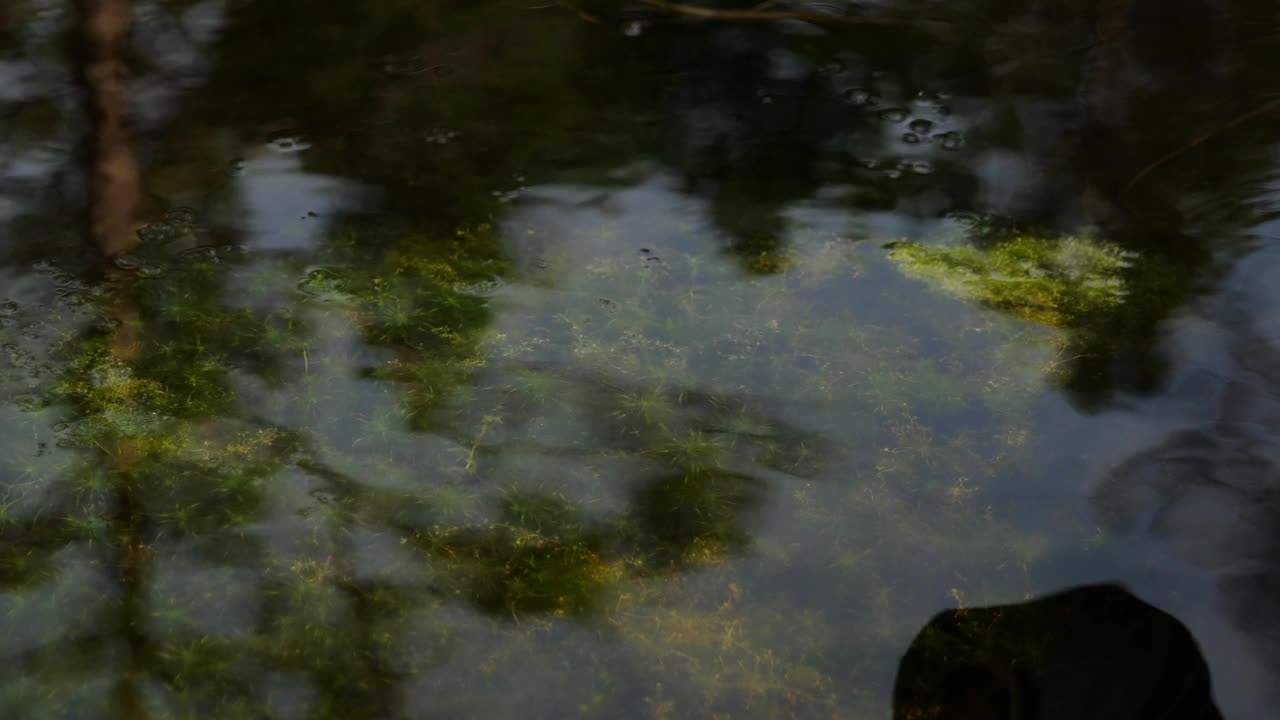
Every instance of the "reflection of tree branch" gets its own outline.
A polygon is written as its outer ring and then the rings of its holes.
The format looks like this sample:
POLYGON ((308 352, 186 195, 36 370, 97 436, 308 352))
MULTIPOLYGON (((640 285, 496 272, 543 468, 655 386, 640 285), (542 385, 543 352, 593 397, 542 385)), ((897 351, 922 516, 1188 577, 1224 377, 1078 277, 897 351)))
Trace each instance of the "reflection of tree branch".
POLYGON ((1227 123, 1212 130, 1196 138, 1182 146, 1168 153, 1145 167, 1134 176, 1125 187, 1126 192, 1130 191, 1144 178, 1154 170, 1206 142, 1221 133, 1267 112, 1280 108, 1280 98, 1276 98, 1263 105, 1233 119, 1227 123))
MULTIPOLYGON (((575 5, 564 0, 561 0, 560 5, 573 11, 577 14, 579 18, 587 22, 596 23, 602 23, 601 19, 597 16, 583 10, 575 5)), ((541 9, 545 7, 553 7, 553 5, 547 5, 545 6, 536 6, 529 9, 541 9)))
POLYGON ((917 21, 883 17, 837 15, 802 11, 768 10, 775 2, 764 2, 750 9, 723 9, 669 2, 665 0, 642 0, 645 4, 669 13, 710 20, 802 20, 816 22, 825 22, 894 25, 913 25, 917 21))

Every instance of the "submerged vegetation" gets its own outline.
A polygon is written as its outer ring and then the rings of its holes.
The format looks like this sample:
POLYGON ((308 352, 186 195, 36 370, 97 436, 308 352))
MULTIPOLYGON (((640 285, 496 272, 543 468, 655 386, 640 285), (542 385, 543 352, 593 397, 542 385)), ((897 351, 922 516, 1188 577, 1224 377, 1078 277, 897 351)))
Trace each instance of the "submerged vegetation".
MULTIPOLYGON (((61 84, 30 100, 1 99, 0 191, 0 612, 0 716, 207 719, 465 717, 704 718, 885 717, 894 667, 912 637, 939 607, 1002 603, 1043 589, 1035 573, 1055 553, 1107 545, 1078 508, 1027 512, 1048 473, 1039 461, 1056 440, 1042 407, 1055 382, 1091 410, 1117 391, 1156 385, 1155 326, 1193 290, 1199 266, 1109 230, 1079 236, 937 220, 939 208, 976 206, 977 152, 996 144, 968 102, 1002 103, 1042 61, 971 87, 967 72, 997 50, 952 40, 922 52, 919 28, 896 23, 712 22, 667 3, 420 3, 166 2, 137 13, 137 136, 148 206, 133 248, 100 264, 77 226, 77 124, 61 84), (35 190, 28 179, 65 145, 66 177, 35 190), (1113 368, 1142 367, 1136 382, 1113 368)), ((0 10, 0 61, 45 62, 27 85, 75 75, 51 57, 72 14, 20 1, 0 10)), ((1212 162, 1253 167, 1254 151, 1216 154, 1212 162)), ((1074 98, 1075 77, 1050 84, 1074 98)))
POLYGON ((970 244, 947 247, 936 247, 913 242, 891 243, 891 256, 907 272, 933 283, 956 297, 974 300, 1017 317, 1057 327, 1080 325, 1099 315, 1121 307, 1128 292, 1124 276, 1136 256, 1111 245, 1078 238, 1053 238, 1015 234, 996 239, 990 247, 980 248, 970 244))
MULTIPOLYGON (((135 316, 113 322, 110 302, 55 299, 53 282, 32 294, 83 319, 65 325, 25 321, 37 309, 20 307, 5 333, 8 383, 40 401, 21 410, 37 437, 52 432, 60 452, 30 454, 28 441, 7 435, 5 516, 11 586, 9 617, 46 632, 69 632, 66 613, 90 613, 93 637, 131 636, 128 666, 161 682, 156 700, 182 716, 241 717, 287 682, 310 717, 341 717, 355 704, 390 707, 395 686, 425 682, 464 713, 494 710, 486 686, 537 656, 595 679, 546 701, 545 712, 616 717, 611 693, 644 686, 641 715, 771 714, 855 707, 868 680, 843 659, 851 651, 890 659, 908 628, 894 625, 899 594, 982 595, 927 568, 971 566, 1015 589, 1039 551, 981 498, 1023 452, 1031 375, 1012 384, 1000 354, 922 356, 911 337, 859 318, 859 298, 821 316, 811 310, 850 288, 849 280, 889 270, 872 247, 819 233, 796 241, 786 268, 768 277, 742 275, 708 255, 655 248, 630 257, 607 244, 627 240, 600 229, 583 230, 601 253, 554 292, 516 283, 481 227, 441 240, 409 235, 371 243, 344 229, 318 264, 255 260, 226 246, 146 258, 155 271, 120 276, 110 294, 134 298, 135 316), (51 578, 114 568, 94 600, 46 586, 51 578), (825 588, 817 607, 778 596, 808 583, 825 588), (924 573, 908 581, 895 565, 910 554, 924 573), (59 558, 74 547, 87 567, 73 571, 59 558), (458 606, 479 610, 492 619, 461 621, 458 606), (264 685, 255 666, 287 672, 264 685), (43 355, 19 365, 12 358, 43 345, 43 355), (122 333, 137 341, 130 354, 119 350, 122 333), (867 621, 840 621, 855 608, 867 621), (956 433, 950 418, 972 418, 956 433)), ((111 701, 109 694, 72 700, 59 689, 78 675, 66 667, 4 701, 62 713, 111 701)), ((931 316, 965 307, 925 304, 918 317, 963 342, 964 330, 931 316)))
POLYGON ((1149 390, 1159 383, 1159 371, 1150 355, 1153 334, 1157 325, 1193 291, 1193 277, 1157 253, 1140 254, 1100 239, 1088 237, 1062 237, 980 222, 972 224, 959 244, 937 244, 915 241, 889 243, 889 257, 908 275, 920 279, 952 297, 982 304, 1003 314, 1058 331, 1059 357, 1067 359, 1050 367, 1051 373, 1087 407, 1097 407, 1104 394, 1126 384, 1116 380, 1116 365, 1154 368, 1147 376, 1129 382, 1138 389, 1149 390))

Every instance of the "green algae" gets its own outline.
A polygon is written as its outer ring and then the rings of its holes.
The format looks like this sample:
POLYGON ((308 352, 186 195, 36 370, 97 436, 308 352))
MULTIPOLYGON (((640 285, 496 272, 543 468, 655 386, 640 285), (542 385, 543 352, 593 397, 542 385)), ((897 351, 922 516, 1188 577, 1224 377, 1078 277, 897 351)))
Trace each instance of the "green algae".
MULTIPOLYGON (((1159 251, 1136 252, 1099 238, 1038 232, 977 221, 965 229, 961 240, 939 243, 904 241, 887 244, 890 259, 906 274, 956 299, 975 303, 1057 334, 1053 359, 1039 363, 1052 378, 1071 391, 1075 400, 1086 409, 1096 409, 1120 387, 1147 392, 1159 386, 1162 366, 1152 354, 1157 325, 1195 290, 1195 281, 1183 266, 1159 251), (1128 358, 1144 372, 1139 378, 1119 377, 1115 365, 1118 358, 1128 358)), ((1025 339, 1013 333, 1005 351, 1013 361, 1028 348, 1025 339)), ((1033 332, 1032 345, 1046 346, 1033 332)))
POLYGON ((998 239, 993 246, 982 248, 967 244, 955 246, 931 246, 910 242, 892 243, 890 256, 907 273, 923 280, 958 298, 974 300, 1017 317, 1057 327, 1077 325, 1091 317, 1120 307, 1129 291, 1125 272, 1134 265, 1134 257, 1114 245, 1072 237, 1058 238, 1017 235, 998 239))

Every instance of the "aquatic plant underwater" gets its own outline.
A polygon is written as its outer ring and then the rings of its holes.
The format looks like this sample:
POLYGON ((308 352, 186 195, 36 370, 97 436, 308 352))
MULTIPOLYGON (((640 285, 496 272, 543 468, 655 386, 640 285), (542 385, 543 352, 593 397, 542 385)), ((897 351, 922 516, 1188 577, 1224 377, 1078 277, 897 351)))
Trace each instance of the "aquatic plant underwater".
MULTIPOLYGON (((128 250, 102 259, 76 218, 82 199, 62 187, 31 189, 0 160, 0 352, 0 716, 30 718, 887 717, 896 665, 937 610, 1007 604, 1059 587, 1049 567, 1066 556, 1104 563, 1116 538, 1086 503, 1046 502, 1045 486, 1087 500, 1086 476, 1052 464, 1072 412, 1096 413, 1121 394, 1160 386, 1156 328, 1204 282, 1199 236, 1225 237, 1267 213, 1261 140, 1216 149, 1202 164, 1239 180, 1240 201, 1220 202, 1173 158, 1137 175, 1134 194, 1163 212, 1139 218, 1156 243, 1039 213, 942 213, 987 203, 978 167, 1011 146, 1034 156, 1035 123, 1018 112, 1056 94, 1075 97, 1078 53, 1062 23, 947 16, 955 31, 899 21, 816 32, 771 2, 734 22, 707 23, 684 4, 583 2, 513 8, 498 2, 237 3, 213 22, 205 4, 162 3, 139 12, 131 69, 145 94, 136 123, 146 202, 128 250), (972 80, 975 62, 997 68, 972 80)), ((81 141, 60 80, 0 114, 0 147, 40 159, 81 141)), ((59 44, 69 15, 22 2, 0 10, 0 59, 24 58, 54 79, 71 75, 59 44)), ((1162 105, 1135 101, 1141 164, 1178 129, 1150 120, 1162 105)), ((1268 64, 1250 60, 1221 94, 1244 97, 1268 64)), ((1110 155, 1080 175, 1112 185, 1110 155)), ((1208 99, 1185 110, 1195 120, 1220 111, 1208 99)), ((1046 175, 1077 171, 1044 158, 1046 175)))
POLYGON ((1019 237, 984 250, 917 243, 859 243, 818 230, 796 235, 773 275, 746 275, 678 238, 626 252, 633 239, 606 226, 575 229, 595 255, 551 259, 522 278, 500 259, 500 228, 482 225, 443 239, 412 236, 363 243, 354 233, 308 265, 254 256, 235 246, 199 243, 206 230, 177 212, 145 230, 137 259, 108 289, 76 281, 71 268, 46 267, 8 310, 4 327, 6 413, 5 460, 5 613, 34 649, 6 672, 4 706, 36 709, 33 717, 107 713, 117 672, 143 674, 138 701, 167 717, 346 716, 357 706, 391 716, 406 691, 430 698, 441 715, 505 712, 536 700, 540 714, 613 715, 619 694, 639 693, 633 710, 641 716, 884 713, 869 658, 894 658, 915 629, 906 618, 922 596, 970 603, 1022 590, 1047 541, 989 502, 992 487, 1015 482, 1036 442, 1028 427, 1033 398, 1060 366, 1073 323, 1088 314, 1120 311, 1126 260, 1101 243, 1019 237), (887 293, 915 293, 893 326, 877 320, 887 293), (120 295, 137 303, 134 318, 112 317, 120 295), (125 321, 136 349, 118 351, 125 321), (541 684, 526 684, 529 668, 544 668, 541 684))

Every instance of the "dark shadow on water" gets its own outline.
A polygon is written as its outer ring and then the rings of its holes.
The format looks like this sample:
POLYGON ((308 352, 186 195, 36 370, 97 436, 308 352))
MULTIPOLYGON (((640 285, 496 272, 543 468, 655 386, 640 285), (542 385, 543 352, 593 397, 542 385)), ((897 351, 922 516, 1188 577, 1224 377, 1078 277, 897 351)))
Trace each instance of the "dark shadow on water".
POLYGON ((1181 622, 1116 585, 1098 585, 1077 588, 1021 604, 950 610, 935 616, 914 640, 901 661, 894 690, 894 720, 1030 720, 1036 718, 1092 718, 1098 720, 1214 720, 1222 717, 1212 698, 1209 671, 1194 638, 1181 622))

